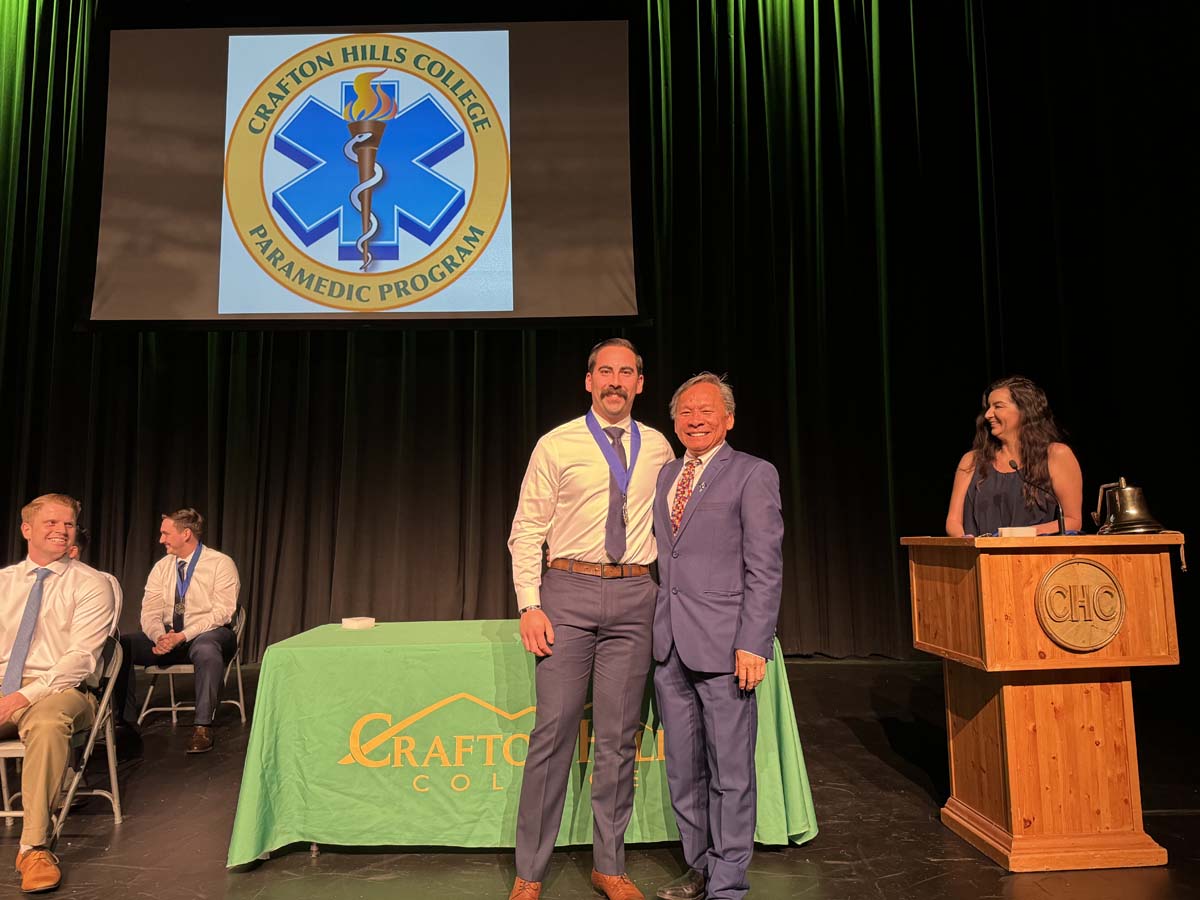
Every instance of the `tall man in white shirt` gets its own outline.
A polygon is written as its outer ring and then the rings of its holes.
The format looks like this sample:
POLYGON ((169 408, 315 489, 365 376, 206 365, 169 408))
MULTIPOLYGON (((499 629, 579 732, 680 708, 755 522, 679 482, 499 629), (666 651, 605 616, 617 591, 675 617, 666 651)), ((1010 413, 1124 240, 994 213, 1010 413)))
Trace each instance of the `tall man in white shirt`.
POLYGON ((674 455, 663 434, 630 418, 634 399, 643 389, 643 363, 630 341, 612 338, 597 345, 589 355, 585 386, 593 401, 587 414, 547 433, 536 444, 524 479, 509 542, 524 646, 536 656, 537 711, 524 770, 516 837, 516 878, 509 900, 536 900, 560 826, 567 783, 589 683, 593 690, 594 769, 591 789, 594 822, 592 886, 613 900, 643 900, 625 870, 624 835, 633 807, 635 739, 651 655, 651 631, 657 587, 648 571, 657 554, 652 528, 652 504, 657 473, 674 455), (542 571, 542 544, 548 544, 549 569, 542 571))
POLYGON ((94 696, 78 687, 94 671, 114 616, 114 600, 110 584, 102 574, 66 555, 75 533, 80 504, 62 493, 38 497, 23 508, 21 530, 29 548, 26 559, 0 572, 0 740, 19 736, 26 746, 21 782, 24 815, 20 847, 16 862, 25 893, 55 890, 62 880, 57 857, 49 851, 51 803, 56 800, 70 752, 71 734, 93 723, 97 705, 94 696))
POLYGON ((187 508, 162 516, 160 541, 167 553, 152 569, 145 587, 140 620, 142 632, 121 637, 126 657, 114 689, 113 708, 123 713, 125 724, 136 722, 138 705, 130 684, 132 665, 170 665, 191 663, 195 668, 195 707, 193 733, 186 752, 191 754, 207 752, 213 748, 213 724, 224 667, 236 652, 236 639, 230 626, 236 607, 240 586, 237 568, 230 557, 202 543, 204 518, 194 509, 187 508))

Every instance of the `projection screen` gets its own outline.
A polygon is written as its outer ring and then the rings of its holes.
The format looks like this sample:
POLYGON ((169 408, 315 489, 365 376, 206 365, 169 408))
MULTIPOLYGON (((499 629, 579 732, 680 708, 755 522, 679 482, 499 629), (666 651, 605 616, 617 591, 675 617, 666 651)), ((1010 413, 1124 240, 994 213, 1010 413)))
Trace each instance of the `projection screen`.
POLYGON ((369 32, 199 29, 113 31, 112 36, 97 270, 91 310, 92 321, 232 321, 458 319, 637 316, 631 222, 627 24, 607 21, 375 29, 369 32))

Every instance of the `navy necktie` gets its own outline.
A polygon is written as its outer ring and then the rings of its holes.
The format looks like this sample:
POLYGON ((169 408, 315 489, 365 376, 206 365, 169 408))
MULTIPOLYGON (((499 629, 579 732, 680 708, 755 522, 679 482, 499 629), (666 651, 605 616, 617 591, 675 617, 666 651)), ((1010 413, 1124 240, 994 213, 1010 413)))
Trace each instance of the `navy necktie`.
POLYGON ((184 611, 185 607, 184 598, 182 591, 184 582, 186 578, 187 562, 180 558, 177 562, 177 569, 178 579, 172 626, 172 630, 176 632, 182 632, 184 629, 184 611))
POLYGON ((21 686, 24 667, 42 606, 44 581, 53 572, 49 568, 37 568, 35 572, 36 580, 30 591, 8 662, 0 689, 0 693, 6 696, 19 690, 21 686))
MULTIPOLYGON (((610 471, 609 488, 609 506, 605 531, 605 550, 613 562, 620 562, 626 551, 626 526, 625 519, 626 499, 618 487, 615 475, 610 471)), ((623 428, 612 426, 602 430, 609 436, 623 468, 628 468, 626 452, 622 442, 623 428)))

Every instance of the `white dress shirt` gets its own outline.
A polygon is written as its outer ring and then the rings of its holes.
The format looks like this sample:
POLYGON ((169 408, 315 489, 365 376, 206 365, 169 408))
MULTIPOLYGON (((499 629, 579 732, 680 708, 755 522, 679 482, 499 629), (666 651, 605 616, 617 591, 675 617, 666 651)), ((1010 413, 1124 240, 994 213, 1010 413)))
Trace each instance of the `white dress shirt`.
MULTIPOLYGON (((229 556, 204 544, 189 585, 185 601, 184 626, 183 632, 186 640, 192 640, 205 632, 230 622, 234 614, 240 589, 237 567, 229 556)), ((177 593, 179 557, 167 554, 155 564, 148 577, 143 598, 140 621, 142 630, 151 641, 158 641, 172 624, 177 593)), ((190 568, 191 556, 182 559, 190 568)))
POLYGON ((45 578, 41 609, 21 677, 35 680, 21 687, 20 692, 32 704, 46 696, 76 687, 94 671, 114 619, 114 599, 110 583, 104 575, 83 563, 65 556, 41 568, 29 559, 0 570, 0 680, 8 664, 30 592, 36 580, 35 570, 46 567, 53 573, 45 578))
MULTIPOLYGON (((555 428, 538 440, 523 480, 508 545, 511 553, 518 608, 539 603, 542 568, 542 545, 548 543, 548 557, 575 559, 590 562, 609 562, 605 548, 605 528, 608 514, 610 470, 605 456, 588 427, 584 416, 555 428)), ((675 456, 662 432, 638 422, 642 442, 627 493, 626 551, 620 563, 648 565, 657 559, 652 508, 656 482, 661 467, 675 456)), ((615 425, 625 430, 621 440, 628 460, 631 456, 630 417, 615 425)), ((601 428, 613 426, 597 415, 601 428)))

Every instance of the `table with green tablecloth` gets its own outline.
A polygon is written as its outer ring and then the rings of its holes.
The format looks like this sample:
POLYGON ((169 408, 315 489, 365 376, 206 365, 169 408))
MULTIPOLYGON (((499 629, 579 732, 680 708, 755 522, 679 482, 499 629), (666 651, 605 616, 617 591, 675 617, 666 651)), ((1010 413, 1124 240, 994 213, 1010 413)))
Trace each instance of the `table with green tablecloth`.
MULTIPOLYGON (((355 846, 513 847, 522 769, 535 710, 534 659, 521 645, 517 620, 383 623, 367 630, 349 630, 337 625, 324 625, 270 646, 262 661, 253 721, 227 863, 235 867, 294 842, 355 846)), ((779 644, 758 690, 759 730, 757 743, 758 817, 755 840, 767 845, 811 840, 818 829, 779 644)), ((678 834, 670 804, 664 765, 664 736, 653 707, 649 684, 638 738, 634 812, 625 839, 631 843, 675 840, 678 834)), ((572 767, 558 845, 591 843, 590 777, 591 731, 590 703, 580 724, 580 749, 572 767)))

